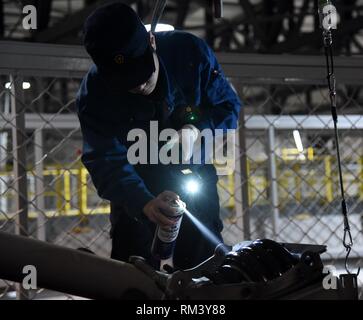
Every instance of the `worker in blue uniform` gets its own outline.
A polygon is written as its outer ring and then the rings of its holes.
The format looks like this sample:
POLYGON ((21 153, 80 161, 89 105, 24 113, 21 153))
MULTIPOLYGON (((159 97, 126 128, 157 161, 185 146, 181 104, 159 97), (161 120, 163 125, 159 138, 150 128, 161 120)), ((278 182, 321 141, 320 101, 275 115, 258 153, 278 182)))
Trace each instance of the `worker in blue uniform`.
MULTIPOLYGON (((112 258, 125 261, 132 255, 142 256, 152 264, 157 263, 149 253, 156 226, 173 225, 173 221, 164 215, 173 210, 165 200, 172 198, 184 201, 189 210, 220 240, 223 225, 219 215, 219 201, 216 184, 218 180, 215 167, 203 161, 199 163, 162 164, 151 162, 149 153, 146 163, 131 164, 128 158, 128 151, 135 141, 129 141, 128 133, 137 127, 150 135, 150 122, 157 123, 159 131, 168 128, 175 129, 178 133, 185 132, 189 142, 193 145, 202 129, 235 129, 241 104, 238 97, 228 82, 212 51, 204 40, 186 32, 176 31, 152 33, 148 32, 133 9, 123 3, 113 3, 99 8, 86 19, 84 30, 84 45, 94 62, 81 84, 77 97, 77 110, 83 137, 83 150, 82 161, 88 170, 99 195, 111 202, 111 216, 112 258), (188 197, 182 186, 183 169, 188 168, 202 182, 202 190, 193 197, 188 197)), ((174 266, 183 269, 193 267, 213 254, 214 246, 195 226, 188 218, 184 216, 174 254, 174 266)), ((181 153, 184 160, 189 160, 192 155, 187 151, 181 153)), ((157 142, 157 149, 166 144, 157 142)), ((167 144, 173 144, 171 139, 167 144)))

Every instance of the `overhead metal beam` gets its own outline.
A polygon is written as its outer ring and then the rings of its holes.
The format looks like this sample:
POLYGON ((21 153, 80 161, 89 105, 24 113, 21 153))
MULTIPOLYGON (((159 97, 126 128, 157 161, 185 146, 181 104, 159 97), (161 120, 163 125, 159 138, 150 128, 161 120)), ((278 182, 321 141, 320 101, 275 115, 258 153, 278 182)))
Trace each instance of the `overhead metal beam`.
POLYGON ((23 42, 0 41, 0 73, 7 74, 20 73, 25 76, 65 77, 69 78, 72 77, 79 78, 83 77, 91 65, 91 60, 82 46, 74 46, 50 44, 29 43, 23 42))
MULTIPOLYGON (((219 53, 217 56, 218 60, 222 66, 225 73, 228 77, 239 79, 244 82, 260 83, 264 82, 278 84, 276 83, 297 84, 311 84, 326 85, 324 57, 320 56, 287 55, 251 54, 227 53, 219 53)), ((363 58, 339 57, 335 57, 336 76, 340 84, 352 84, 363 83, 363 58)))
MULTIPOLYGON (((29 131, 38 130, 52 130, 56 129, 63 130, 70 130, 79 129, 80 125, 79 120, 76 114, 47 114, 43 113, 41 114, 31 113, 27 113, 24 118, 25 124, 24 130, 31 130, 29 131)), ((3 130, 8 129, 6 130, 12 129, 12 116, 4 114, 0 118, 0 126, 3 130)))
MULTIPOLYGON (((300 84, 306 83, 326 85, 325 70, 325 61, 323 56, 281 55, 253 54, 227 53, 217 53, 217 58, 227 76, 231 78, 239 79, 244 82, 255 82, 300 84)), ((26 76, 70 77, 79 78, 83 77, 93 63, 82 46, 77 46, 46 44, 0 41, 0 74, 20 74, 26 76)), ((363 57, 336 57, 336 75, 340 84, 352 84, 363 83, 363 57)))
MULTIPOLYGON (((289 116, 271 115, 254 115, 245 117, 245 125, 247 129, 265 130, 272 126, 277 130, 289 130, 293 129, 316 130, 334 130, 334 124, 331 115, 293 115, 289 116)), ((339 117, 338 128, 342 130, 363 130, 363 120, 362 115, 357 114, 355 115, 347 115, 339 117)))
MULTIPOLYGON (((294 129, 298 128, 306 130, 317 130, 334 129, 334 125, 332 121, 331 115, 324 114, 314 115, 301 115, 296 114, 288 116, 278 115, 245 115, 245 124, 247 129, 266 130, 273 124, 274 128, 280 130, 294 129)), ((25 114, 25 130, 33 131, 38 129, 51 130, 57 129, 74 130, 80 128, 79 120, 76 114, 60 114, 55 116, 54 114, 25 114)), ((355 114, 339 116, 338 128, 342 130, 363 130, 363 115, 355 114)), ((8 130, 12 128, 11 122, 11 116, 5 116, 0 117, 0 128, 8 130)))

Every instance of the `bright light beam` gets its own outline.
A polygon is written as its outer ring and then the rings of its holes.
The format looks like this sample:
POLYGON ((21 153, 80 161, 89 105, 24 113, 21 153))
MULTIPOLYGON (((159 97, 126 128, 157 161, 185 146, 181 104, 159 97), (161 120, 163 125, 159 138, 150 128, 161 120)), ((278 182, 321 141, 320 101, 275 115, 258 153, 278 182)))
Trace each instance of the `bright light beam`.
POLYGON ((200 231, 205 237, 208 240, 214 245, 215 245, 215 249, 218 245, 222 244, 222 249, 227 255, 228 251, 228 250, 224 244, 203 224, 186 209, 184 209, 185 214, 187 214, 187 215, 194 224, 200 231))

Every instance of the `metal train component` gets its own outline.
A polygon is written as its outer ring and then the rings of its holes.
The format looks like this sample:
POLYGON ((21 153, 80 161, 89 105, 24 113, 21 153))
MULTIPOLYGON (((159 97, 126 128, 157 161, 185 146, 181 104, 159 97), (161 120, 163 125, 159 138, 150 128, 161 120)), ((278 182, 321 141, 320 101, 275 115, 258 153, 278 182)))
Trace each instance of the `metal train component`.
POLYGON ((357 277, 353 274, 341 275, 337 282, 337 288, 329 290, 323 287, 323 281, 326 276, 323 272, 323 264, 319 255, 326 251, 326 246, 290 244, 280 244, 270 240, 259 240, 240 243, 229 249, 227 255, 225 248, 217 247, 214 255, 193 269, 175 271, 169 274, 155 270, 140 257, 132 257, 128 263, 102 258, 87 252, 62 247, 28 238, 0 232, 0 278, 21 283, 25 276, 22 271, 25 265, 34 265, 37 271, 38 287, 92 299, 193 300, 241 300, 264 299, 358 299, 357 277))
POLYGON ((163 299, 192 300, 232 300, 277 299, 309 299, 318 300, 325 299, 354 300, 358 299, 357 277, 352 274, 345 274, 336 279, 337 289, 324 288, 324 280, 328 275, 323 273, 323 264, 319 255, 327 250, 325 246, 292 244, 280 244, 271 240, 264 239, 251 242, 244 242, 234 246, 230 253, 224 254, 225 250, 217 250, 213 256, 195 268, 182 271, 177 271, 169 276, 163 288, 165 294, 163 299))

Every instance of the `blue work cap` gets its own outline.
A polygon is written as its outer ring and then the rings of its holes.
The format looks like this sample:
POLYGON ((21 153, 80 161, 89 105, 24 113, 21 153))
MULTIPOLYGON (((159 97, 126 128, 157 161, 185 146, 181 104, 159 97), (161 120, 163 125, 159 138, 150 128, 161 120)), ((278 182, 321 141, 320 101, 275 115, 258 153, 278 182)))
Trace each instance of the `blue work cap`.
POLYGON ((132 89, 147 81, 155 70, 155 65, 153 55, 153 49, 150 44, 150 36, 143 24, 141 20, 132 8, 122 3, 118 2, 103 6, 95 10, 87 19, 84 26, 84 46, 98 68, 101 76, 112 82, 113 86, 120 86, 120 89, 132 89))

